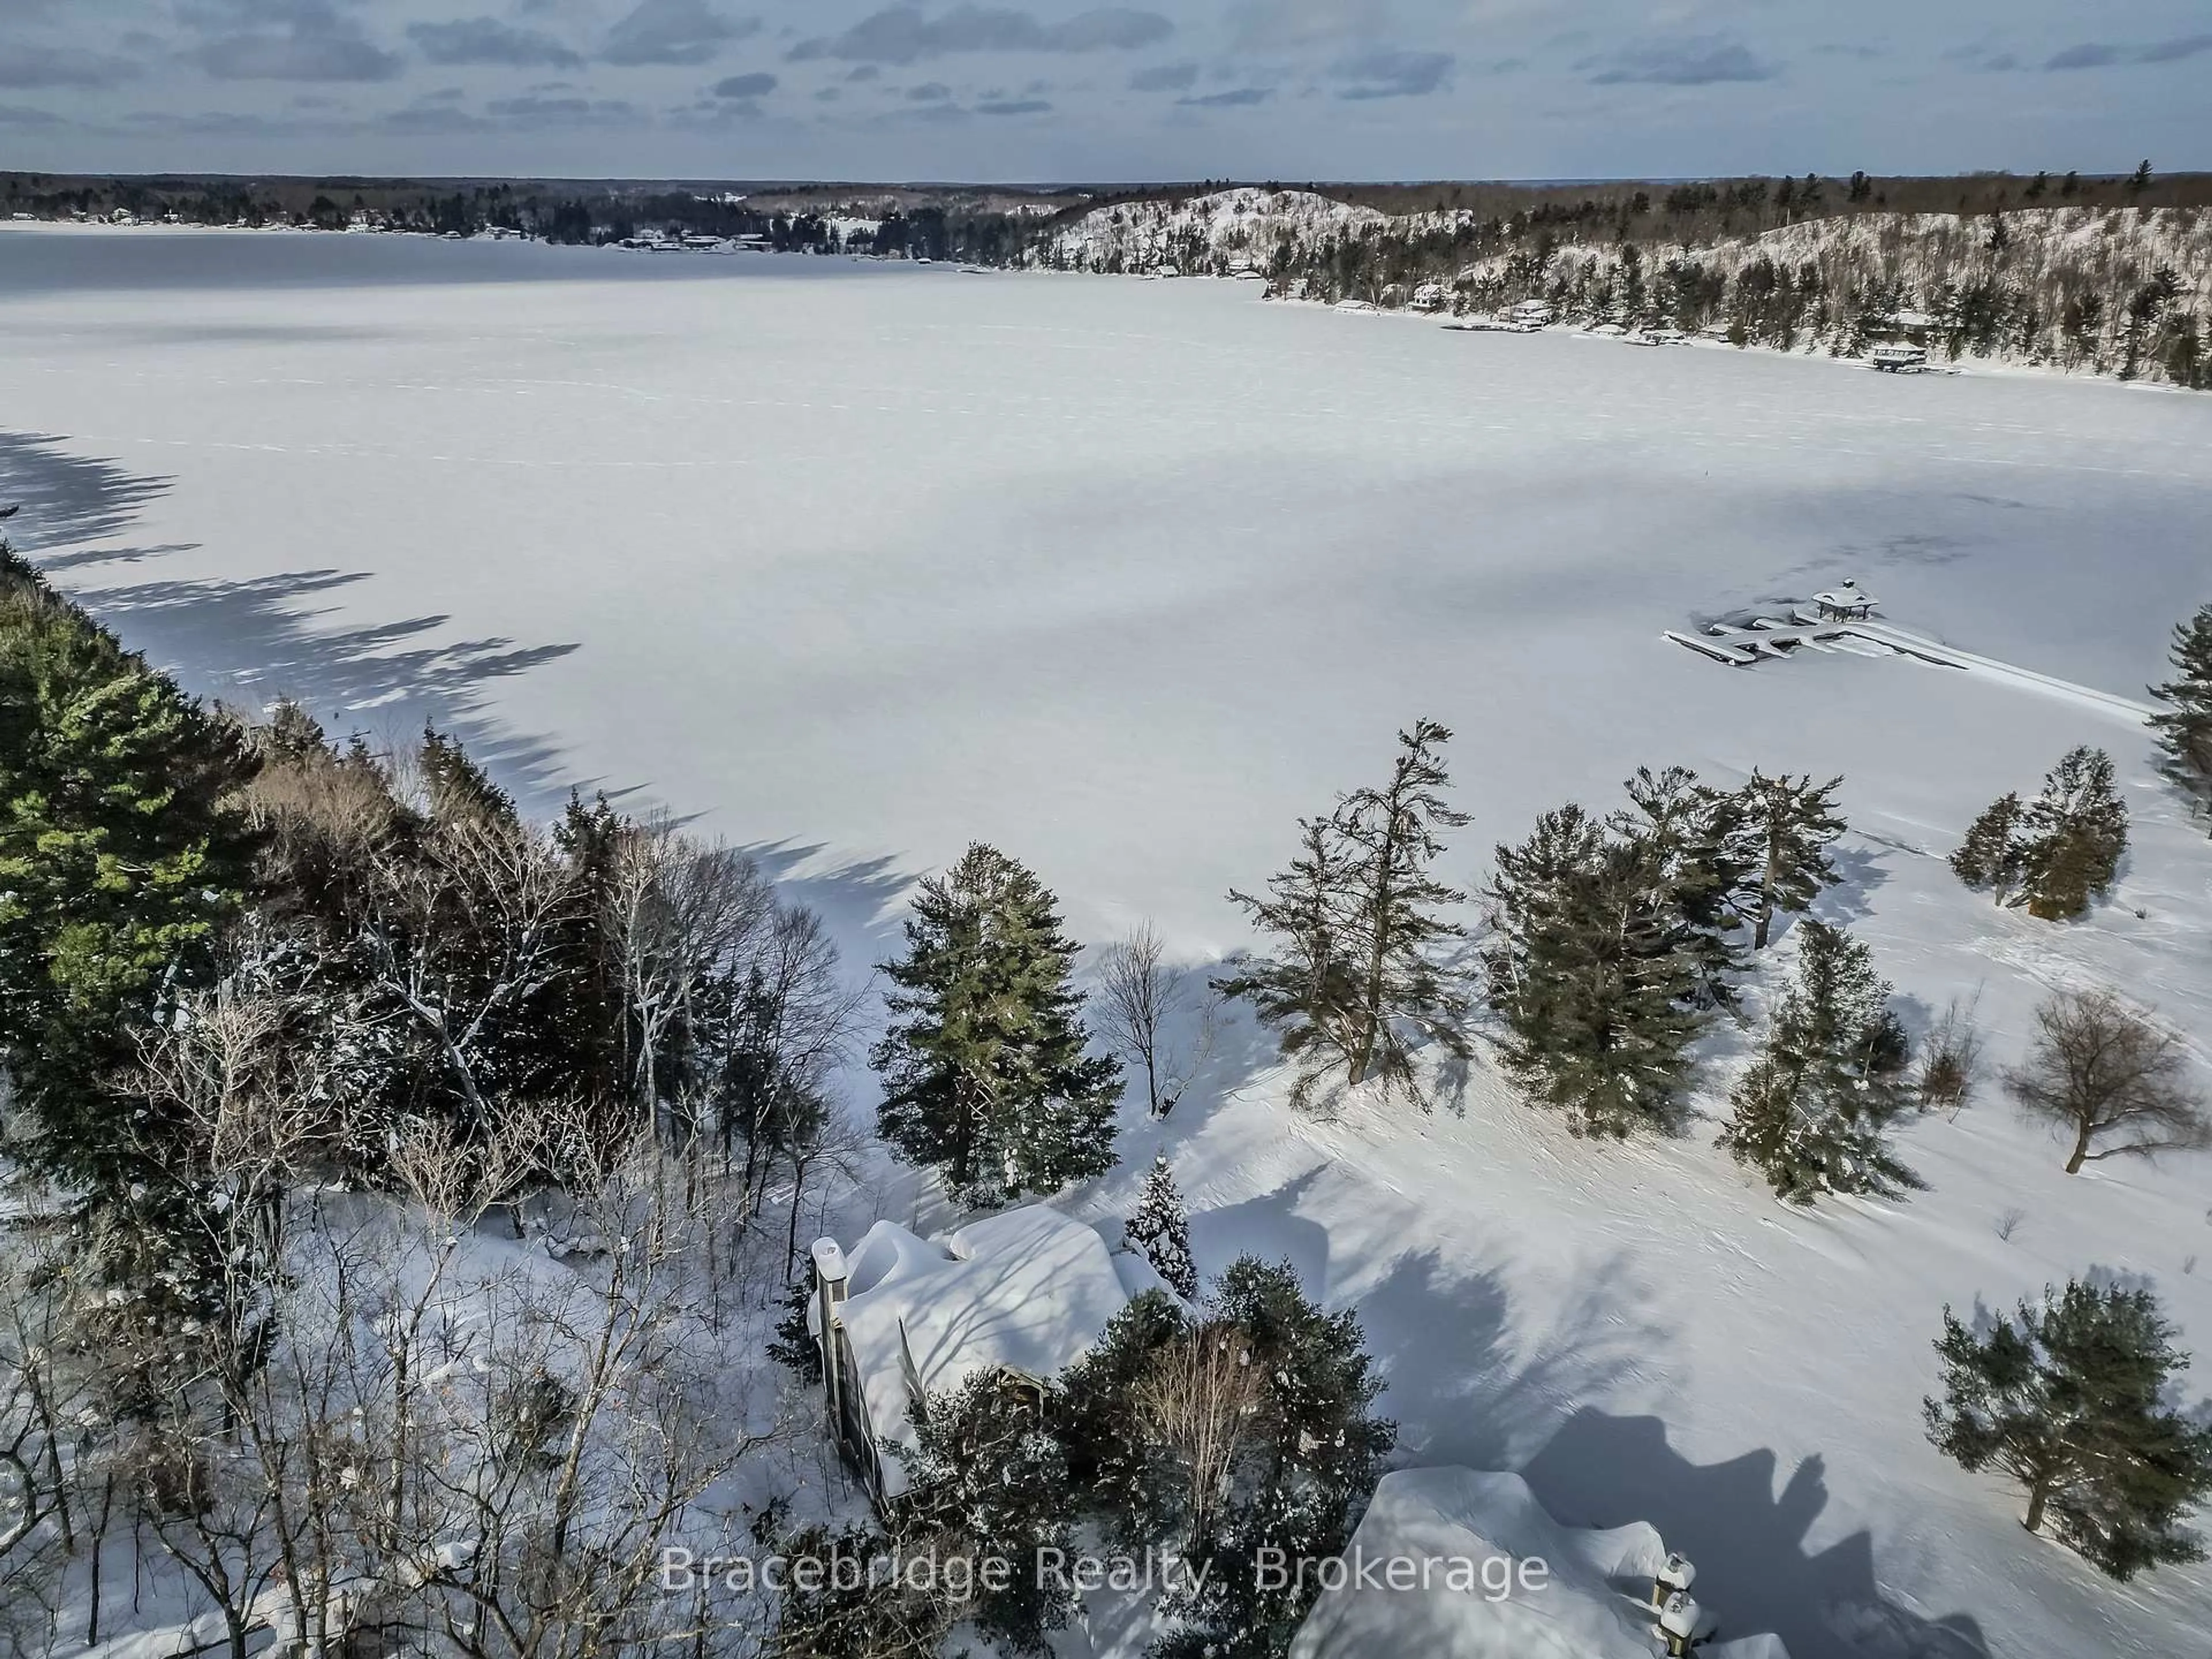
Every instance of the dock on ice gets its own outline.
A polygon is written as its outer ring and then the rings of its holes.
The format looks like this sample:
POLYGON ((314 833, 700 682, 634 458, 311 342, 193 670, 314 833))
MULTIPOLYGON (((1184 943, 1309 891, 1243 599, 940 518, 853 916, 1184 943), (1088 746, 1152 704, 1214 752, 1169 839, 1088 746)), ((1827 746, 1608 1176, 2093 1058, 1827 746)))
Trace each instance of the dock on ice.
POLYGON ((2148 704, 1948 646, 1874 619, 1875 601, 1850 583, 1814 597, 1813 602, 1783 601, 1772 615, 1752 614, 1741 622, 1716 623, 1698 632, 1665 629, 1664 637, 1712 660, 1739 668, 1788 659, 1801 649, 1868 656, 1900 656, 1940 667, 1972 672, 2020 690, 2058 697, 2138 726, 2156 711, 2148 704))

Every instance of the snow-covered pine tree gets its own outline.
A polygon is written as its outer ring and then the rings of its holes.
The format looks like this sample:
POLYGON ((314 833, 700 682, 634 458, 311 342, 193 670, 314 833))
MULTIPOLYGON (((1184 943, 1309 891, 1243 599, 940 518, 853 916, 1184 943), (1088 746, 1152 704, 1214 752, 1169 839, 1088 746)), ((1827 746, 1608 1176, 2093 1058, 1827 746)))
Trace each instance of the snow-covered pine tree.
POLYGON ((1633 808, 1613 815, 1610 828, 1621 837, 1645 842, 1687 934, 1686 944, 1697 971, 1700 1000, 1710 1006, 1733 1007, 1738 998, 1730 976, 1744 966, 1743 923, 1729 908, 1729 895, 1740 888, 1748 872, 1740 828, 1741 809, 1737 796, 1705 786, 1687 769, 1671 767, 1656 775, 1642 768, 1625 786, 1633 808))
POLYGON ((1224 995, 1247 998, 1261 1024, 1276 1031, 1283 1055, 1318 1064, 1330 1053, 1340 1053, 1349 1029, 1353 989, 1347 898, 1351 861, 1329 819, 1301 819, 1301 850, 1286 868, 1269 879, 1265 898, 1231 890, 1229 897, 1249 910, 1257 927, 1276 941, 1270 955, 1246 957, 1214 988, 1224 995))
POLYGON ((2192 797, 2197 811, 2212 812, 2212 605, 2206 605, 2188 621, 2176 624, 2170 655, 2175 678, 2150 689, 2152 695, 2172 707, 2151 718, 2149 723, 2156 733, 2164 770, 2192 797))
POLYGON ((1158 1156, 1142 1188, 1136 1207, 1125 1224, 1126 1241, 1146 1257, 1163 1280, 1186 1301, 1196 1297, 1199 1281, 1190 1250, 1188 1218, 1184 1203, 1165 1156, 1158 1156))
POLYGON ((1737 907, 1753 921, 1753 950, 1764 950, 1769 942, 1772 920, 1778 913, 1802 914, 1825 886, 1838 879, 1826 851, 1847 827, 1835 810, 1834 796, 1843 780, 1836 778, 1816 787, 1809 776, 1793 778, 1786 774, 1770 777, 1755 769, 1737 797, 1740 817, 1737 832, 1747 870, 1737 907))
POLYGON ((950 1604, 947 1622, 972 1620, 977 1630, 1017 1654, 1047 1654, 1046 1632, 1066 1627, 1078 1607, 1066 1584, 1034 1570, 1042 1551, 1070 1549, 1073 1528, 1066 1461, 1036 1390, 1000 1370, 976 1373, 958 1389, 932 1394, 915 1418, 916 1447, 894 1531, 910 1554, 936 1551, 941 1572, 949 1558, 966 1559, 977 1590, 973 1599, 950 1604), (984 1570, 992 1560, 1014 1564, 1002 1585, 991 1581, 984 1570))
POLYGON ((1762 1051, 1733 1091, 1734 1115, 1719 1141, 1741 1161, 1758 1168, 1785 1201, 1807 1202, 1820 1192, 1879 1193, 1919 1183, 1886 1145, 1887 1126, 1911 1103, 1909 1040, 1889 1002, 1892 987, 1875 972, 1868 947, 1841 929, 1809 918, 1797 929, 1797 978, 1770 1018, 1762 1051))
POLYGON ((954 1197, 970 1205, 1009 1200, 1101 1174, 1115 1163, 1113 1115, 1121 1081, 1118 1061, 1085 1053, 1087 1034, 1079 1017, 1083 997, 1070 981, 1078 946, 1063 933, 1054 895, 1019 863, 992 848, 976 843, 946 874, 923 881, 905 927, 908 954, 884 968, 895 988, 885 998, 893 1022, 870 1056, 887 1090, 879 1110, 880 1132, 908 1161, 941 1170, 954 1197))
POLYGON ((2084 745, 2068 753, 2046 777, 2041 794, 2022 813, 2022 899, 2031 914, 2046 920, 2072 919, 2086 913, 2091 902, 2108 891, 2129 841, 2126 806, 2115 792, 2113 763, 2105 751, 2084 745))
POLYGON ((1226 994, 1249 996, 1262 1022, 1281 1028, 1286 1056, 1321 1048, 1354 1086, 1372 1078, 1403 1086, 1413 1083, 1414 1044, 1424 1038, 1454 1054, 1463 1054, 1467 997, 1436 959, 1437 946, 1464 931, 1438 913, 1467 899, 1429 874, 1442 846, 1437 831, 1464 825, 1469 819, 1443 802, 1449 777, 1438 751, 1452 735, 1446 727, 1425 719, 1399 736, 1400 749, 1389 783, 1344 796, 1328 820, 1304 822, 1304 848, 1289 869, 1272 879, 1266 899, 1231 891, 1262 928, 1285 941, 1276 955, 1251 960, 1219 987, 1226 994))
POLYGON ((1948 861, 1956 876, 1969 888, 1990 890, 1999 905, 2008 902, 2018 882, 2025 859, 2020 829, 2024 808, 2016 793, 2008 793, 1980 813, 1948 861))
POLYGON ((1491 1003, 1509 1029, 1503 1054, 1509 1071, 1533 1098, 1565 1111, 1573 1132, 1624 1137, 1634 1127, 1670 1126, 1693 1068, 1687 1052, 1709 1016, 1700 1006, 1698 965, 1662 869, 1646 842, 1609 836, 1578 806, 1571 805, 1544 815, 1521 848, 1498 847, 1496 873, 1484 892, 1492 907, 1492 932, 1483 957, 1491 1003))
POLYGON ((1435 962, 1436 949, 1465 933, 1438 912, 1467 902, 1467 894, 1435 880, 1428 872, 1443 848, 1437 831, 1465 826, 1470 817, 1443 804, 1449 777, 1439 752, 1452 733, 1436 721, 1423 720, 1399 735, 1400 750, 1388 786, 1356 791, 1342 803, 1334 818, 1352 859, 1356 986, 1348 1058, 1350 1082, 1357 1085, 1371 1075, 1400 1083, 1409 1082, 1413 1067, 1408 1030, 1456 1054, 1467 1052, 1462 1030, 1468 999, 1435 962))
POLYGON ((2025 1528, 2039 1533, 2049 1519, 2058 1539, 2115 1578, 2125 1581, 2146 1567, 2203 1559, 2203 1540, 2182 1523, 2212 1490, 2212 1428, 2194 1422, 2166 1404, 2167 1385, 2189 1365, 2150 1291, 2072 1281, 1978 1335, 1946 1308, 1944 1334, 1935 1345, 1944 1364, 1944 1397, 1923 1402, 1929 1439, 1970 1472, 1993 1466, 2017 1480, 2028 1493, 2025 1528))

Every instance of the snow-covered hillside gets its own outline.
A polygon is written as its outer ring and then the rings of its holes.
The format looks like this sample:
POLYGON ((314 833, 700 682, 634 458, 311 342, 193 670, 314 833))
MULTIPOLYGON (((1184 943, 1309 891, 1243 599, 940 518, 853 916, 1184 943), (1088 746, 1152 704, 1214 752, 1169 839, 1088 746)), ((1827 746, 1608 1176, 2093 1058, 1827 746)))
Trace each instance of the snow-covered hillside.
MULTIPOLYGON (((1295 850, 1296 820, 1386 769, 1394 731, 1425 714, 1453 726, 1454 801, 1472 812, 1439 873, 1468 885, 1549 806, 1610 807, 1635 767, 1680 763, 1724 785, 1758 768, 1843 778, 1843 876, 1820 910, 1868 942, 1917 1032, 1954 996, 1978 996, 1992 1064, 2016 1061, 2050 988, 2100 983, 2160 1008, 2212 1070, 2212 844, 2154 771, 2147 733, 2119 707, 2045 695, 2029 680, 1842 652, 1728 669, 1663 635, 1856 575, 1899 625, 1997 661, 2135 699, 2160 672, 2169 626, 2211 598, 2212 400, 2033 377, 1887 377, 1774 355, 1623 349, 1559 332, 1504 337, 1258 301, 1257 284, 1125 282, 787 260, 639 261, 580 250, 367 239, 0 234, 0 500, 27 502, 11 529, 58 582, 198 689, 242 700, 290 690, 346 731, 457 730, 533 809, 557 808, 573 781, 665 804, 746 846, 830 915, 855 963, 888 957, 910 884, 981 837, 1028 860, 1093 943, 1151 915, 1184 961, 1212 965, 1249 939, 1225 890, 1257 885, 1295 850), (2113 754, 2135 837, 2112 901, 2076 925, 2044 923, 1960 887, 1943 862, 1975 814, 2085 742, 2113 754)), ((1162 1151, 1188 1195, 1200 1269, 1257 1250, 1363 1322, 1409 1463, 1521 1470, 1550 1515, 1577 1528, 1648 1522, 1693 1559, 1730 1635, 1778 1634, 1796 1659, 2166 1659, 2197 1652, 2212 1622, 2212 1568, 2166 1567, 2120 1587, 2018 1524, 2018 1493, 1937 1455, 1922 1429, 1942 1306, 1971 1314, 2089 1272, 2152 1288, 2198 1358, 2184 1398, 2212 1396, 2212 1162, 2201 1155, 2062 1173, 2062 1152, 1989 1086, 1963 1114, 1915 1120, 1899 1148, 1927 1190, 1789 1211, 1711 1143, 1741 1041, 1723 1028, 1686 1136, 1594 1145, 1521 1103, 1486 1056, 1429 1115, 1365 1099, 1300 1116, 1263 1037, 1231 1019, 1201 1079, 1164 1122, 1125 1112, 1121 1168, 1066 1205, 1109 1230, 1162 1151)), ((882 1170, 835 1230, 945 1222, 906 1176, 882 1170)))
POLYGON ((1170 269, 1190 274, 1225 274, 1240 270, 1269 270, 1279 261, 1298 262, 1314 256, 1333 240, 1347 235, 1373 238, 1387 234, 1395 222, 1380 212, 1299 190, 1267 190, 1246 186, 1174 202, 1138 202, 1091 210, 1071 225, 1058 228, 1029 255, 1030 264, 1049 268, 1106 273, 1149 274, 1170 269))
POLYGON ((1031 264, 1087 271, 1223 275, 1253 270, 1274 277, 1276 291, 1309 297, 1403 306, 1431 283, 1456 312, 1493 312, 1528 298, 1551 301, 1563 320, 1717 327, 1741 343, 1850 355, 1900 317, 1922 319, 1918 333, 1942 356, 2198 385, 2212 372, 2212 215, 2185 209, 2030 208, 1993 216, 1876 212, 1813 218, 1753 236, 1677 246, 1610 234, 1560 242, 1504 239, 1469 212, 1445 210, 1391 216, 1306 191, 1244 189, 1095 210, 1031 250, 1031 264))

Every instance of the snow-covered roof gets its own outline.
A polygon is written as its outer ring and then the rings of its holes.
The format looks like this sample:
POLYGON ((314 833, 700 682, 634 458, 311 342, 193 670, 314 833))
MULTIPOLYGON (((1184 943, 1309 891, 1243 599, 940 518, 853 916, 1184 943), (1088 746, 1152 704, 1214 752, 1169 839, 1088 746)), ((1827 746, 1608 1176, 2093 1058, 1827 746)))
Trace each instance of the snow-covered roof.
MULTIPOLYGON (((1347 1564, 1375 1563, 1367 1588, 1352 1580, 1323 1590, 1291 1647, 1291 1659, 1370 1659, 1378 1655, 1419 1655, 1424 1659, 1650 1659, 1656 1650, 1649 1587, 1668 1555, 1657 1530, 1642 1522, 1607 1531, 1567 1528, 1554 1521, 1518 1474, 1442 1468, 1396 1472, 1382 1478, 1346 1552, 1347 1564), (1395 1559, 1438 1562, 1424 1589, 1417 1568, 1402 1569, 1401 1588, 1373 1586, 1395 1559), (1447 1583, 1450 1563, 1474 1562, 1456 1588, 1447 1583), (1533 1579, 1519 1568, 1540 1559, 1549 1572, 1533 1579), (1485 1592, 1486 1563, 1490 1583, 1512 1586, 1504 1595, 1485 1592)), ((1698 1648, 1706 1659, 1788 1659, 1779 1638, 1766 1635, 1698 1648)))
POLYGON ((913 1443, 908 1409, 915 1386, 930 1394, 957 1388, 981 1370, 1002 1367, 1042 1381, 1052 1379, 1085 1354, 1130 1297, 1103 1242, 1096 1231, 1045 1206, 1030 1206, 988 1217, 927 1242, 891 1221, 878 1221, 850 1253, 848 1297, 840 1311, 877 1443, 884 1452, 885 1487, 894 1494, 906 1485, 896 1449, 913 1443))

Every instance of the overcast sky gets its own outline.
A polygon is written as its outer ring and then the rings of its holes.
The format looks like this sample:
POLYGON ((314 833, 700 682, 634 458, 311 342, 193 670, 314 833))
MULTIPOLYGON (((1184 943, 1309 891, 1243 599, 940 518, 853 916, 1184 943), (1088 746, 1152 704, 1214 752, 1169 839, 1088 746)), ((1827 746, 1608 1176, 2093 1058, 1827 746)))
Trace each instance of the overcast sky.
POLYGON ((1062 0, 885 5, 855 0, 0 0, 0 167, 19 168, 1068 181, 1174 178, 1571 178, 1820 171, 2124 170, 2148 155, 2162 168, 2212 167, 2212 5, 2200 0, 1149 0, 1090 8, 1062 0))

